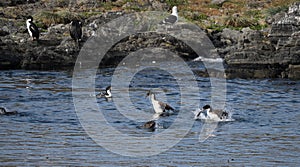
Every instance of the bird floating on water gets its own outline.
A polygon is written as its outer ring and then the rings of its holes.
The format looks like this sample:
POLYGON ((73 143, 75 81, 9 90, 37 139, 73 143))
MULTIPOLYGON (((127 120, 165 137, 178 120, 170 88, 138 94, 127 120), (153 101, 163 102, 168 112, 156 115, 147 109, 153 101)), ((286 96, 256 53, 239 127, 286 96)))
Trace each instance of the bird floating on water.
POLYGON ((31 39, 34 40, 38 41, 39 39, 39 30, 37 26, 33 23, 33 18, 32 16, 28 16, 27 19, 26 24, 29 35, 33 38, 31 39))
POLYGON ((102 98, 103 97, 108 98, 112 98, 111 90, 111 86, 107 86, 105 92, 101 92, 95 96, 98 98, 102 98))
POLYGON ((0 107, 0 115, 15 115, 19 113, 16 111, 9 111, 5 108, 4 107, 0 107))
POLYGON ((174 108, 169 105, 170 104, 164 103, 162 102, 157 100, 154 93, 150 91, 148 91, 147 96, 150 97, 151 102, 153 106, 155 113, 160 114, 162 116, 168 116, 168 113, 165 111, 168 110, 175 111, 174 108))
POLYGON ((198 119, 203 119, 219 121, 228 119, 229 117, 229 113, 225 111, 221 110, 218 110, 212 109, 210 105, 206 105, 204 106, 203 107, 203 108, 195 112, 195 117, 193 118, 198 119))
POLYGON ((156 127, 157 123, 153 120, 149 120, 151 121, 148 121, 141 126, 141 128, 148 129, 151 131, 154 131, 156 127))

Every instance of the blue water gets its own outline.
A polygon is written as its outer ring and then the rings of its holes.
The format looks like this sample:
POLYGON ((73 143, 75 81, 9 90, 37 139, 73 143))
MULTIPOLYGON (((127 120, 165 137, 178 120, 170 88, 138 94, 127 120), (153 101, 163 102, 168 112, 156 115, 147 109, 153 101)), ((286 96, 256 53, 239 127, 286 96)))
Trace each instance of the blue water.
MULTIPOLYGON (((208 139, 203 142, 199 142, 199 135, 204 123, 203 121, 195 121, 192 127, 182 140, 170 149, 154 156, 138 157, 123 156, 109 151, 96 143, 86 132, 80 123, 75 111, 72 94, 72 72, 66 71, 53 72, 29 71, 0 71, 0 106, 4 106, 8 109, 18 111, 19 115, 0 116, 0 165, 4 166, 9 165, 50 165, 123 166, 300 166, 300 144, 300 81, 277 79, 249 80, 237 79, 227 80, 226 101, 225 108, 233 113, 232 117, 235 121, 223 122, 219 123, 217 127, 208 139)), ((151 69, 138 73, 130 83, 129 95, 132 103, 138 108, 149 114, 153 113, 149 100, 145 97, 147 90, 152 89, 158 92, 158 98, 168 102, 176 109, 180 109, 180 101, 179 86, 189 87, 189 85, 179 85, 174 78, 165 72, 151 69)), ((137 128, 142 122, 131 120, 119 114, 113 100, 97 99, 97 104, 104 114, 109 124, 123 133, 134 136, 149 136, 163 132, 167 128, 172 125, 175 116, 160 119, 160 126, 156 131, 152 132, 137 128)), ((209 78, 196 77, 200 92, 196 92, 190 97, 199 99, 199 105, 209 104, 211 95, 211 84, 209 78)), ((100 91, 110 84, 113 69, 108 68, 99 70, 96 77, 96 92, 100 91)), ((191 112, 199 106, 190 106, 191 112)), ((110 140, 112 145, 119 141, 110 140)), ((194 121, 192 115, 190 121, 194 121)), ((95 96, 92 91, 91 97, 95 96)))

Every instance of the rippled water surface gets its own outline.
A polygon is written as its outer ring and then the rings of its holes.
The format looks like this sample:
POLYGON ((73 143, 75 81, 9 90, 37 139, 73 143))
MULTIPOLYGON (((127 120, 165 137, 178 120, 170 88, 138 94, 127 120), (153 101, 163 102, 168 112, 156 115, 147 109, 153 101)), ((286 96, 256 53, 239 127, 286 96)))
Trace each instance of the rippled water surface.
MULTIPOLYGON (((235 121, 221 122, 205 142, 199 142, 199 134, 205 122, 195 121, 192 127, 182 140, 170 149, 157 155, 142 157, 123 156, 109 151, 98 145, 86 132, 80 123, 75 111, 72 94, 72 72, 8 71, 0 71, 0 106, 4 106, 10 110, 17 110, 20 114, 7 116, 0 115, 0 148, 0 165, 77 165, 100 166, 249 166, 300 166, 300 110, 300 81, 264 79, 266 80, 245 80, 239 79, 227 80, 226 101, 225 108, 233 113, 232 117, 235 121)), ((189 85, 182 85, 166 72, 153 69, 138 72, 131 80, 129 90, 129 97, 134 106, 128 107, 129 111, 136 112, 131 108, 136 108, 150 116, 153 112, 149 100, 145 97, 147 90, 151 89, 157 92, 157 97, 166 101, 180 111, 180 86, 189 89, 189 85)), ((159 119, 159 127, 153 132, 138 128, 144 120, 135 120, 126 118, 116 110, 115 100, 96 99, 97 104, 101 111, 107 120, 108 124, 122 133, 137 137, 150 136, 164 132, 164 130, 172 125, 176 115, 159 119)), ((200 106, 210 103, 211 91, 211 83, 209 78, 196 77, 200 92, 194 92, 189 98, 199 101, 200 106)), ((105 88, 111 82, 112 69, 100 69, 95 80, 97 92, 105 88)), ((183 111, 192 117, 190 121, 194 121, 191 112, 199 106, 190 106, 190 111, 183 111)), ((119 142, 112 137, 111 146, 119 142)), ((94 98, 95 92, 89 92, 90 97, 94 98)), ((142 156, 144 150, 139 150, 142 156)), ((117 90, 121 93, 125 90, 117 90)))

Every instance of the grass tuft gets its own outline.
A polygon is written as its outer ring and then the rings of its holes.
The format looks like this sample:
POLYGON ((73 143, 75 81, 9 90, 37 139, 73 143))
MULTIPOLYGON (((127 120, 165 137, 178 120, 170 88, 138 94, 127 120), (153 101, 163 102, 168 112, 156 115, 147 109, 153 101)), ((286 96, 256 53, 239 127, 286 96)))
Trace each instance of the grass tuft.
POLYGON ((188 4, 188 1, 186 0, 166 0, 167 5, 171 7, 174 6, 184 5, 188 4))
POLYGON ((43 11, 37 14, 36 17, 38 21, 42 24, 43 24, 47 27, 51 26, 53 24, 66 24, 70 22, 74 19, 81 19, 79 15, 76 14, 65 10, 66 11, 49 12, 51 11, 43 11))
POLYGON ((246 18, 247 17, 240 16, 237 14, 235 15, 229 16, 226 18, 225 18, 224 22, 225 26, 238 28, 239 27, 248 27, 255 26, 259 23, 254 19, 246 18))
POLYGON ((284 6, 272 7, 268 9, 267 10, 267 14, 271 16, 281 12, 287 12, 288 10, 288 6, 286 5, 282 5, 284 6))

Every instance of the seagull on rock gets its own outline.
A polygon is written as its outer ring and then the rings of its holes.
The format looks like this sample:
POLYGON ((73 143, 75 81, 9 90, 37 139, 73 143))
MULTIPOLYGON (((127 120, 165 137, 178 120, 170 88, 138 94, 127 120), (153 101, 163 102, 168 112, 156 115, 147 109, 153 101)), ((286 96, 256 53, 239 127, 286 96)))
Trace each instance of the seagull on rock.
POLYGON ((162 24, 175 24, 178 20, 177 6, 175 6, 172 8, 172 12, 171 15, 170 15, 164 19, 161 23, 162 24))

